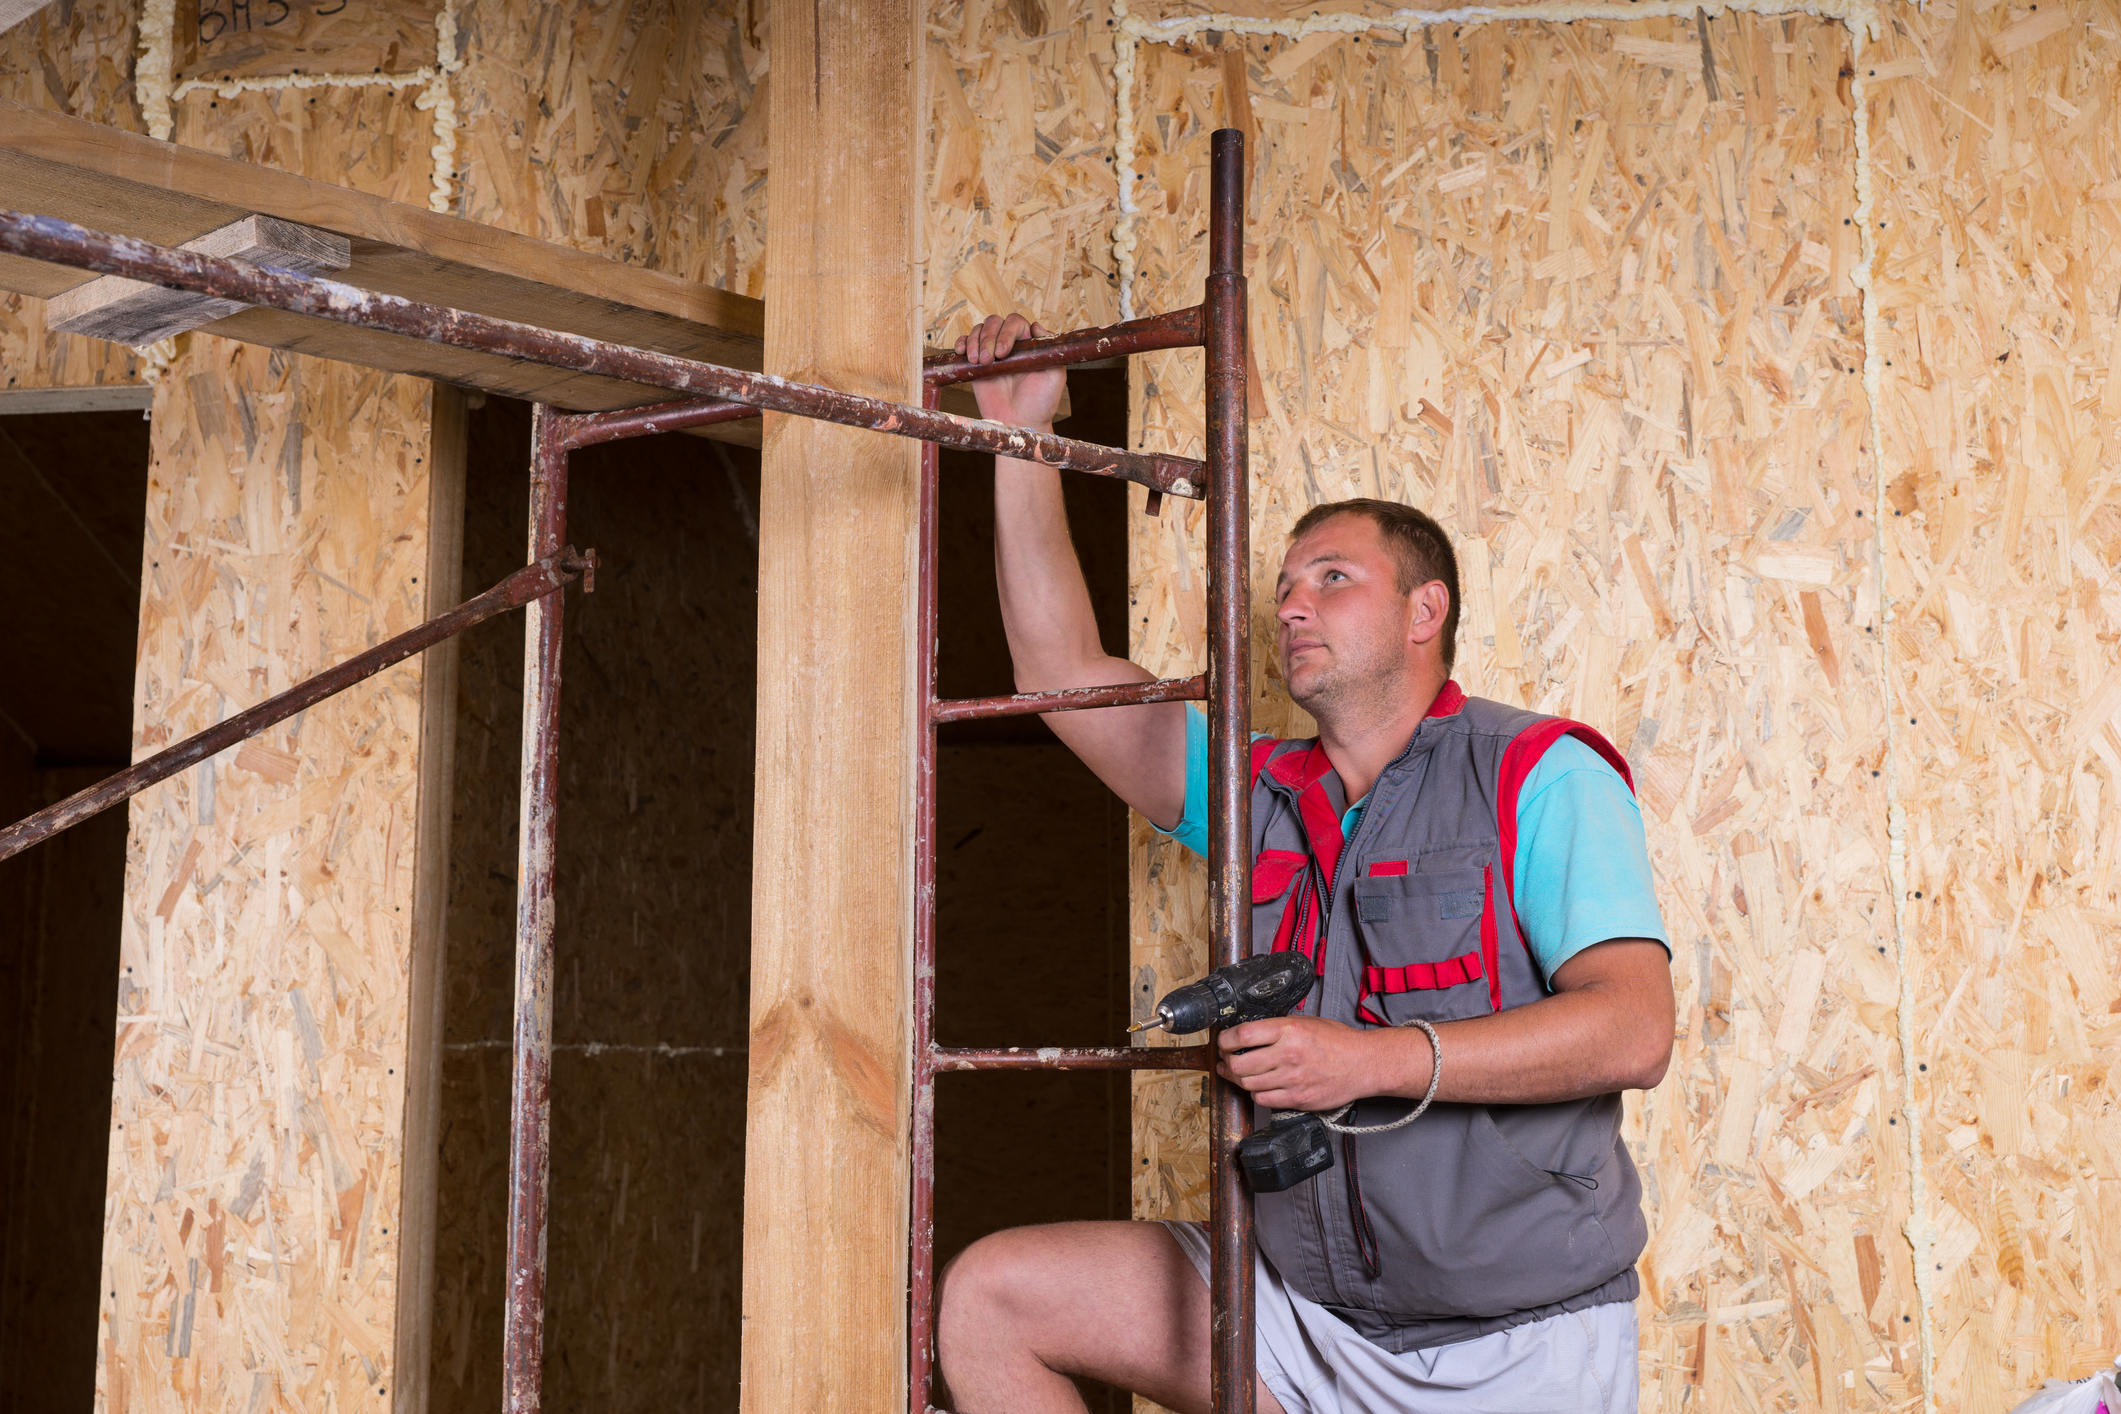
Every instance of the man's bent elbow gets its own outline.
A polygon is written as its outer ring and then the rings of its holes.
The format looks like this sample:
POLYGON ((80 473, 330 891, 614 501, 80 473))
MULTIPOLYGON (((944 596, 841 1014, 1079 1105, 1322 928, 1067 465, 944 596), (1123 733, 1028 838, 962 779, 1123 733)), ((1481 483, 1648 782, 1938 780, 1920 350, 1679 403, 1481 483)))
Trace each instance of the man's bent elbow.
POLYGON ((1670 1026, 1666 1025, 1654 1033, 1646 1033, 1633 1048, 1622 1088, 1648 1091, 1656 1088, 1668 1073, 1674 1046, 1674 1039, 1670 1026))

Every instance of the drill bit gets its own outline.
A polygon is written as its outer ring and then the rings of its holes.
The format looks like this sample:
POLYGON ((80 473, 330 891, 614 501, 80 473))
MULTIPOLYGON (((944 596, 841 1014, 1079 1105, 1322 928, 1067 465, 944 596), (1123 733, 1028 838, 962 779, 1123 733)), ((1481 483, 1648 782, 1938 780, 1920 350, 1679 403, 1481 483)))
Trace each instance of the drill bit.
POLYGON ((1130 1034, 1150 1030, 1162 1028, 1168 1025, 1169 1018, 1163 1015, 1159 1015, 1149 1020, 1134 1023, 1128 1026, 1127 1030, 1130 1034))

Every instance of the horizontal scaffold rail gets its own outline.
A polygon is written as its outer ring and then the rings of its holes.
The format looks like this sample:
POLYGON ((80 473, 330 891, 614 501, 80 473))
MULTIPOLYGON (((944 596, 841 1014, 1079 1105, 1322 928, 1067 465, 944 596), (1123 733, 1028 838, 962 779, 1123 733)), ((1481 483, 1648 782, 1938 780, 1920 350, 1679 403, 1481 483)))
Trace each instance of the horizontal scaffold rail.
POLYGON ((0 831, 0 860, 4 860, 66 828, 126 800, 153 785, 252 736, 472 626, 551 594, 586 573, 593 584, 595 550, 579 555, 571 546, 516 571, 491 589, 289 689, 0 831))
POLYGON ((966 451, 987 453, 1141 483, 1152 491, 1199 499, 1205 496, 1206 464, 1191 458, 1110 448, 1069 438, 753 373, 361 289, 344 283, 276 268, 260 267, 90 229, 55 218, 0 210, 0 251, 21 256, 437 343, 731 403, 904 436, 966 451))
POLYGON ((1207 694, 1205 674, 1184 678, 978 698, 937 700, 931 707, 931 720, 938 724, 962 721, 1065 711, 1183 701, 1205 701, 1207 694))
POLYGON ((1005 1070, 1211 1070, 1217 1053, 1210 1044, 1179 1047, 1133 1047, 1097 1048, 1044 1047, 972 1048, 932 1047, 929 1063, 938 1072, 1005 1070))

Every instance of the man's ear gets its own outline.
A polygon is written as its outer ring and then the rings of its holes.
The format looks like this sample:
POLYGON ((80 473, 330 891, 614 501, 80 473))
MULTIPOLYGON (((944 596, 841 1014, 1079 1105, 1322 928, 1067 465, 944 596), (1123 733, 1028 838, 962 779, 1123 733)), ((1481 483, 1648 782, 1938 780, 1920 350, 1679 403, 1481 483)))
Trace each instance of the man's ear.
POLYGON ((1449 590, 1441 580, 1432 580, 1418 587, 1410 596, 1413 611, 1409 632, 1409 641, 1417 645, 1425 645, 1439 640, 1448 615, 1449 603, 1449 590))

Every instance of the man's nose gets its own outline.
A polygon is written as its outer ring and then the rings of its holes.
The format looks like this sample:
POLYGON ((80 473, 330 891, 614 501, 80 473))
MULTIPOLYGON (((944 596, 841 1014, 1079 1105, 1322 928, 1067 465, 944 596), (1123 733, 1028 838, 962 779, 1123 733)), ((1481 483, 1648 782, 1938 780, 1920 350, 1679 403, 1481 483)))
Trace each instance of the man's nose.
POLYGON ((1297 588, 1291 588, 1276 607, 1276 617, 1282 624, 1293 624, 1312 617, 1307 595, 1297 588))

